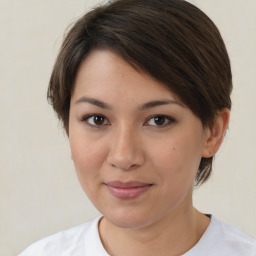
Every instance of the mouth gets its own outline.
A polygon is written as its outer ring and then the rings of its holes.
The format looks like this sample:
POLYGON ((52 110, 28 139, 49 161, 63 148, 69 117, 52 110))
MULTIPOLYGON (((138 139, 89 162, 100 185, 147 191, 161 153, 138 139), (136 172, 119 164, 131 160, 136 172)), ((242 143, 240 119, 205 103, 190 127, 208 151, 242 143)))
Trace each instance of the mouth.
POLYGON ((134 181, 126 182, 116 181, 112 181, 110 182, 104 183, 110 193, 115 197, 119 199, 126 200, 134 199, 145 193, 148 189, 150 189, 153 184, 145 183, 134 181))

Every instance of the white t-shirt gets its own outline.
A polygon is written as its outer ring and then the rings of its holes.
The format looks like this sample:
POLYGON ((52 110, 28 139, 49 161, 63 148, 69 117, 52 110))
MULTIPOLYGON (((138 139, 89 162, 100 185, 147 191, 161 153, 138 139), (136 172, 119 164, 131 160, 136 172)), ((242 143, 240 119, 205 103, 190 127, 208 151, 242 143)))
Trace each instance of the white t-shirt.
MULTIPOLYGON (((98 230, 98 223, 100 219, 99 217, 98 219, 53 235, 40 240, 30 246, 18 256, 110 256, 105 250, 101 242, 98 230)), ((235 228, 216 219, 212 215, 210 224, 200 240, 195 246, 182 256, 256 256, 256 241, 235 228)))

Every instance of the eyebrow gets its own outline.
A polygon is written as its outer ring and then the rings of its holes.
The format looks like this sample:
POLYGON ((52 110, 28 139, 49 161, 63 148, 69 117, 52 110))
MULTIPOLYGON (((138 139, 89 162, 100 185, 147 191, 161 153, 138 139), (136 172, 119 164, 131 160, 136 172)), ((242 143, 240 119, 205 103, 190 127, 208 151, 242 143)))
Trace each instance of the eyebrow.
POLYGON ((82 97, 76 101, 75 104, 84 103, 89 103, 93 105, 97 106, 104 109, 112 109, 112 108, 109 104, 105 103, 102 101, 98 100, 94 98, 84 97, 82 97))
POLYGON ((155 101, 151 101, 146 103, 139 107, 141 108, 138 109, 142 110, 146 110, 146 109, 155 107, 163 105, 172 104, 176 104, 180 106, 185 107, 184 104, 181 103, 177 101, 173 100, 153 100, 155 101))
MULTIPOLYGON (((185 107, 185 105, 177 101, 173 100, 168 100, 165 99, 161 100, 155 100, 148 102, 144 104, 139 107, 139 110, 145 110, 151 108, 152 108, 163 105, 172 104, 176 104, 180 106, 185 107)), ((75 104, 84 103, 89 103, 98 107, 105 109, 112 109, 111 105, 108 104, 100 100, 94 98, 86 97, 82 97, 76 101, 75 100, 75 104)))

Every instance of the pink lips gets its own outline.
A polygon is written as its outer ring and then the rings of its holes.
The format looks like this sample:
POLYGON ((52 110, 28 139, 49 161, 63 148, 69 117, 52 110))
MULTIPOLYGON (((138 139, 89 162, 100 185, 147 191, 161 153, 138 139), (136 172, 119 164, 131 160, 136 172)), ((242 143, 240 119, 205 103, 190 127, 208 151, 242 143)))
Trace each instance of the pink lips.
POLYGON ((130 199, 134 199, 136 198, 148 190, 152 185, 152 184, 143 183, 134 181, 124 183, 119 181, 110 181, 112 182, 104 183, 107 187, 110 193, 114 196, 119 199, 127 200, 130 199))

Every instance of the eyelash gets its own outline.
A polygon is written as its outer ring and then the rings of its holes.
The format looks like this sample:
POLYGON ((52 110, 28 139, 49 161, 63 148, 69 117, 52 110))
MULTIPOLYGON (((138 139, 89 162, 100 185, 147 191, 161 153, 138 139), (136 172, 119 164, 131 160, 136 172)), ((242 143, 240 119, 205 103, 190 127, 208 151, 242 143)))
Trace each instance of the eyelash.
MULTIPOLYGON (((150 117, 149 117, 147 121, 143 124, 146 126, 151 126, 159 128, 163 128, 177 121, 175 119, 169 116, 163 115, 154 115, 150 117), (156 119, 157 118, 164 118, 164 123, 159 125, 150 125, 149 123, 152 119, 156 119)), ((107 125, 110 125, 110 123, 107 118, 103 115, 99 114, 91 114, 84 117, 83 117, 81 121, 86 123, 86 125, 87 125, 94 128, 100 128, 107 125), (96 117, 103 118, 104 120, 104 122, 102 124, 92 124, 89 122, 90 118, 98 118, 96 117)), ((94 122, 95 123, 95 119, 94 122)))
POLYGON ((146 123, 144 123, 144 125, 149 126, 153 126, 159 128, 163 128, 168 126, 175 122, 176 120, 172 117, 165 115, 154 115, 150 117, 146 123), (147 124, 151 121, 149 120, 155 119, 157 118, 164 118, 164 124, 158 125, 151 125, 147 124))
POLYGON ((92 114, 88 115, 85 115, 87 116, 83 117, 81 121, 86 123, 86 125, 87 125, 94 128, 99 128, 106 125, 110 125, 109 121, 107 119, 104 115, 98 114, 92 114), (97 118, 95 117, 99 117, 104 119, 104 123, 102 124, 93 124, 89 123, 89 119, 92 118, 97 118), (106 120, 109 123, 105 123, 106 120))

